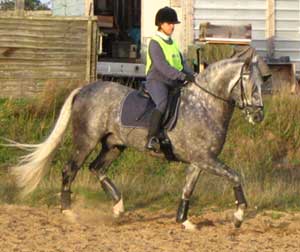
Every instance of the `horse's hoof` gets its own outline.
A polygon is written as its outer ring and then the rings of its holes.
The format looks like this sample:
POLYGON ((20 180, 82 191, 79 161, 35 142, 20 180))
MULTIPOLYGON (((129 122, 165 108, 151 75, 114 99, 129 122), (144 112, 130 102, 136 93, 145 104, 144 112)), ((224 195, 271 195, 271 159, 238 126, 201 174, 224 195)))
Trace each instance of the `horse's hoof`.
POLYGON ((234 217, 233 221, 235 228, 240 228, 242 224, 243 221, 239 220, 238 219, 234 217))
POLYGON ((197 229, 197 226, 189 221, 190 220, 187 220, 183 222, 182 225, 183 226, 185 230, 194 231, 197 229))
POLYGON ((236 228, 240 228, 243 222, 244 218, 244 209, 243 207, 239 207, 235 213, 233 215, 233 221, 234 225, 236 228))
POLYGON ((113 215, 115 218, 119 218, 125 211, 123 201, 123 199, 121 198, 118 203, 114 205, 113 210, 113 215))
POLYGON ((66 218, 69 222, 76 223, 78 219, 78 215, 71 210, 69 209, 65 210, 62 210, 62 213, 65 217, 66 215, 66 218))

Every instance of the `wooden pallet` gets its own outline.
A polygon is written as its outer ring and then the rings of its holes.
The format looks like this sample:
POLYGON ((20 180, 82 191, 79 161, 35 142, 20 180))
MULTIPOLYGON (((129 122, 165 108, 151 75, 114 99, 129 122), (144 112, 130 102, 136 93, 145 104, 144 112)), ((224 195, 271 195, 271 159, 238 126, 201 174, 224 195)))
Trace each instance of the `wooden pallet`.
POLYGON ((232 44, 249 45, 251 42, 251 38, 252 28, 251 24, 242 26, 217 25, 214 25, 208 22, 204 23, 200 23, 200 30, 199 41, 208 43, 221 44, 232 44))

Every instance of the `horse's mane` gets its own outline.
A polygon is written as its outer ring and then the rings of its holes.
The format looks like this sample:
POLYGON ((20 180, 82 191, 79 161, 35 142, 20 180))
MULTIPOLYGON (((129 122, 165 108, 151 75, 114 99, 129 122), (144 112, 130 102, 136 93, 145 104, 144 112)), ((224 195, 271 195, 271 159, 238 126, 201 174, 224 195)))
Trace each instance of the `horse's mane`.
POLYGON ((210 79, 216 75, 216 72, 220 70, 221 69, 226 69, 226 66, 230 64, 244 62, 240 59, 235 57, 234 58, 226 59, 215 62, 211 64, 201 73, 197 76, 197 82, 203 83, 204 84, 208 84, 210 79))

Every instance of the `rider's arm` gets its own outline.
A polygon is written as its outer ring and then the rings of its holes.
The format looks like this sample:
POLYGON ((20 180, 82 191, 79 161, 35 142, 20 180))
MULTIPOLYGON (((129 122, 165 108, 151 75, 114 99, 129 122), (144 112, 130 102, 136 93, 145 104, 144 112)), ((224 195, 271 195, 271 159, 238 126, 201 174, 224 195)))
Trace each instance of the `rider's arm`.
POLYGON ((184 72, 186 74, 194 75, 195 73, 187 64, 183 57, 181 53, 180 52, 181 59, 183 63, 183 68, 182 72, 184 72))

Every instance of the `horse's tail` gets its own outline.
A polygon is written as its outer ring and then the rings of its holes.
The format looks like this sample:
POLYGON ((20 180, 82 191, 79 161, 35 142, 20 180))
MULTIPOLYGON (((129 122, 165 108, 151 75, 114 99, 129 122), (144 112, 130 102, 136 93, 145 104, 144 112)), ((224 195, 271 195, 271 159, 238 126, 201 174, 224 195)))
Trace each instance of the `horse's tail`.
POLYGON ((12 142, 9 146, 17 147, 22 149, 31 150, 29 154, 21 157, 18 165, 11 168, 11 173, 15 175, 17 184, 22 190, 22 195, 24 196, 33 191, 50 168, 50 162, 55 151, 62 139, 67 127, 70 120, 72 107, 74 98, 81 88, 76 88, 78 89, 73 90, 66 100, 61 110, 58 118, 54 128, 51 133, 45 141, 39 144, 23 144, 12 142))

